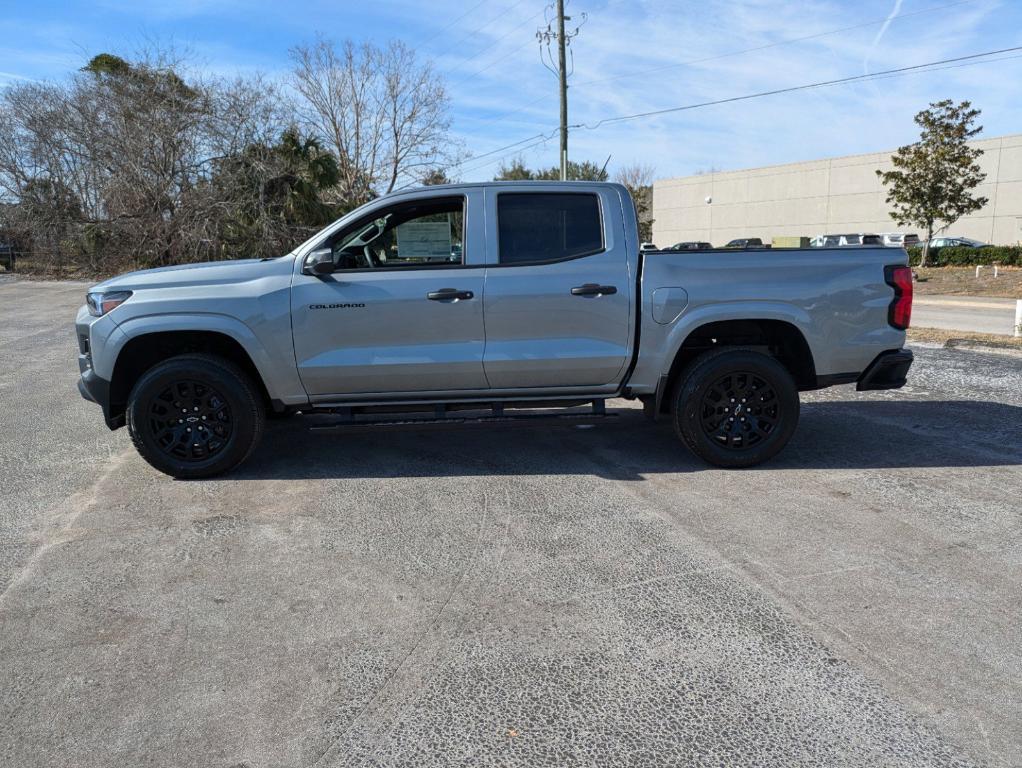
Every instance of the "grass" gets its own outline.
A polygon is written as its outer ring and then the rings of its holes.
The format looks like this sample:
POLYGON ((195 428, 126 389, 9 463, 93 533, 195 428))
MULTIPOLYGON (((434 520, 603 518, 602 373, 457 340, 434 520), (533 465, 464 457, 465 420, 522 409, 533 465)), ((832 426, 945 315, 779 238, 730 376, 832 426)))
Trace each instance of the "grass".
POLYGON ((998 277, 994 279, 992 267, 983 268, 980 278, 975 277, 975 267, 948 267, 939 267, 915 268, 916 275, 915 292, 920 295, 958 295, 980 297, 1022 299, 1022 267, 1000 267, 998 277))
POLYGON ((920 342, 937 343, 947 347, 988 347, 1002 349, 1009 349, 1022 351, 1022 339, 1003 335, 995 335, 953 330, 922 328, 910 327, 907 335, 909 342, 920 342))

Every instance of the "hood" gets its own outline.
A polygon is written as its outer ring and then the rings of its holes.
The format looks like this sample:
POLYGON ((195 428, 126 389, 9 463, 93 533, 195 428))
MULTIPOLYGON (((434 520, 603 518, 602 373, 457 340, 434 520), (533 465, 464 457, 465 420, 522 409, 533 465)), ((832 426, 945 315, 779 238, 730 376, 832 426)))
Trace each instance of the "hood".
POLYGON ((289 256, 279 258, 234 260, 197 263, 136 271, 123 274, 102 282, 93 287, 92 291, 135 290, 150 288, 169 288, 199 285, 203 286, 242 283, 291 269, 292 260, 289 256))

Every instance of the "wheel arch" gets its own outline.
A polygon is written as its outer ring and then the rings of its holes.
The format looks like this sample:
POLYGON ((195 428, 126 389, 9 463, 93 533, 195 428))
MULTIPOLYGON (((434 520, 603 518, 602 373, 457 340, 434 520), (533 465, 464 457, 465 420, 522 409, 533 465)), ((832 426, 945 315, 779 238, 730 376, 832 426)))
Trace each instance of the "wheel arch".
POLYGON ((761 349, 777 359, 789 371, 800 391, 817 388, 816 368, 812 350, 802 330, 792 320, 773 318, 740 318, 708 321, 690 329, 675 352, 669 367, 661 376, 657 389, 656 414, 668 413, 670 405, 669 394, 674 388, 683 370, 700 355, 706 352, 727 347, 739 347, 761 349))
POLYGON ((123 424, 128 398, 135 384, 144 373, 155 365, 170 358, 189 353, 203 353, 215 355, 233 362, 251 378, 268 410, 282 411, 285 406, 271 396, 261 371, 244 345, 232 335, 221 330, 175 329, 171 330, 156 330, 130 335, 121 347, 115 360, 110 385, 110 418, 114 423, 123 424))

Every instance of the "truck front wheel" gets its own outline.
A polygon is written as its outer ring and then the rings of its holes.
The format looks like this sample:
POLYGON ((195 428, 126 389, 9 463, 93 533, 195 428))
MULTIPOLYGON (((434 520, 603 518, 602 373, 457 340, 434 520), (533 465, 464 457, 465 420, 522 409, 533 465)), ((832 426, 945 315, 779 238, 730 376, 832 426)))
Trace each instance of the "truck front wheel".
POLYGON ((786 445, 795 431, 799 416, 798 390, 790 373, 774 357, 749 349, 724 348, 703 354, 692 362, 680 376, 674 394, 673 421, 676 433, 696 455, 713 465, 729 468, 749 467, 770 459, 786 445))
POLYGON ((139 454, 157 470, 180 479, 195 479, 209 477, 227 472, 243 462, 257 445, 262 433, 265 416, 264 404, 251 380, 238 366, 223 358, 205 354, 188 354, 169 359, 147 370, 135 384, 130 394, 126 410, 128 431, 139 454))

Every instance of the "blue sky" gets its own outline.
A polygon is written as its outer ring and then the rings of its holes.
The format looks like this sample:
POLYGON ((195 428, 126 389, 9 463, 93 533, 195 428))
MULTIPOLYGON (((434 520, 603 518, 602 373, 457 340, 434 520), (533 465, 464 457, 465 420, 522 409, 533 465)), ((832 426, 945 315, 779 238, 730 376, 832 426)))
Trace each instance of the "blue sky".
MULTIPOLYGON (((287 48, 321 35, 335 40, 401 38, 442 71, 451 92, 455 132, 475 155, 557 128, 556 78, 541 65, 535 31, 545 22, 543 0, 386 1, 276 2, 241 0, 99 0, 0 0, 0 87, 20 78, 58 80, 100 51, 129 55, 147 40, 169 41, 191 53, 193 65, 226 74, 258 72, 282 80, 288 71, 287 48)), ((1022 0, 568 0, 568 12, 578 19, 584 11, 589 17, 575 42, 569 121, 579 123, 906 66, 1022 45, 1022 0)), ((992 62, 777 96, 636 120, 571 133, 570 152, 573 159, 611 160, 611 168, 636 162, 652 165, 662 177, 888 149, 914 139, 913 113, 940 98, 971 99, 982 111, 987 136, 1022 132, 1022 51, 992 62)), ((469 181, 491 177, 500 160, 511 160, 516 151, 467 161, 455 175, 469 181)), ((524 142, 523 160, 532 165, 553 166, 557 161, 557 139, 524 142)))

